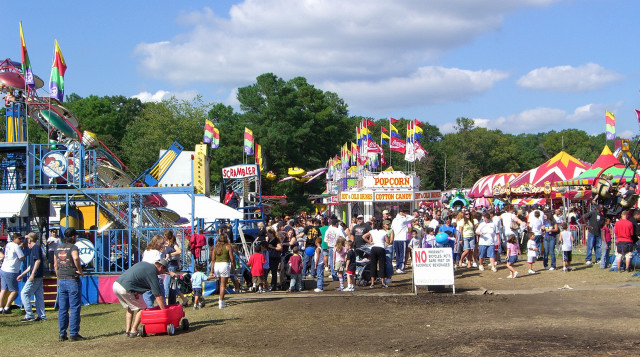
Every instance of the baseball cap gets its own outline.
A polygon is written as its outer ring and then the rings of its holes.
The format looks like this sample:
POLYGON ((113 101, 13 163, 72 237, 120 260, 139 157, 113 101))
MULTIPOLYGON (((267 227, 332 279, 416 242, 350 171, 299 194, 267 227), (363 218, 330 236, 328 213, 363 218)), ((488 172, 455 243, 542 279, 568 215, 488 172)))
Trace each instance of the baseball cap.
POLYGON ((357 219, 364 219, 364 216, 363 215, 359 215, 358 214, 357 219))
POLYGON ((164 259, 160 259, 155 262, 158 263, 163 266, 163 267, 168 268, 168 261, 164 259))
POLYGON ((388 214, 389 212, 389 210, 386 210, 386 209, 382 211, 382 214, 388 214))

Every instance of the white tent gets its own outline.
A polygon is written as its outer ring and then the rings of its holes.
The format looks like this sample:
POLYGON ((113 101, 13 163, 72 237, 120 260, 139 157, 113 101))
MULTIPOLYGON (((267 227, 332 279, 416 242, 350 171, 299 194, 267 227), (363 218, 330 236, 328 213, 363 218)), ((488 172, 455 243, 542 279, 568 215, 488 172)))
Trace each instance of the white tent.
MULTIPOLYGON (((202 218, 208 222, 214 221, 218 219, 228 219, 232 220, 237 219, 243 219, 243 212, 234 209, 227 206, 212 198, 200 195, 194 196, 195 204, 194 218, 202 218)), ((163 194, 162 196, 167 202, 167 208, 177 212, 180 216, 192 220, 191 212, 192 212, 191 200, 188 194, 163 194)))

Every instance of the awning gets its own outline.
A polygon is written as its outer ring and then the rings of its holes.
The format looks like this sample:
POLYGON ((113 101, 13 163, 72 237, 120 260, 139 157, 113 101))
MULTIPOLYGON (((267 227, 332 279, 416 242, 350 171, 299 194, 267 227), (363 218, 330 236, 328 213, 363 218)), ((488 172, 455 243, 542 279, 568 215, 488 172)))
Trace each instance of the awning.
MULTIPOLYGON (((243 212, 229 207, 212 198, 204 196, 195 196, 195 209, 194 218, 202 218, 207 222, 211 222, 220 219, 227 219, 231 220, 238 219, 243 219, 243 212)), ((190 196, 186 194, 163 194, 162 196, 167 202, 167 208, 177 212, 182 217, 184 217, 190 220, 192 219, 191 215, 192 209, 190 196)))
POLYGON ((21 216, 26 217, 28 214, 28 203, 27 205, 28 193, 0 193, 0 200, 2 203, 0 206, 0 218, 8 218, 16 216, 21 216))

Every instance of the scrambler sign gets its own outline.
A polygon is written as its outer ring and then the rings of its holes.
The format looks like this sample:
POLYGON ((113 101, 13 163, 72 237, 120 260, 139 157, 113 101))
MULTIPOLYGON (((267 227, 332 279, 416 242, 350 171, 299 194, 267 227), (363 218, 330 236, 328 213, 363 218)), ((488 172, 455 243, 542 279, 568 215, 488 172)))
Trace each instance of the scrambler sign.
POLYGON ((414 292, 417 292, 416 286, 443 285, 452 285, 454 295, 455 293, 455 287, 452 250, 451 248, 420 248, 412 250, 412 264, 414 292))
POLYGON ((246 165, 237 165, 229 167, 222 168, 222 175, 224 179, 233 179, 246 178, 253 177, 257 175, 258 171, 257 169, 258 165, 252 164, 246 165))

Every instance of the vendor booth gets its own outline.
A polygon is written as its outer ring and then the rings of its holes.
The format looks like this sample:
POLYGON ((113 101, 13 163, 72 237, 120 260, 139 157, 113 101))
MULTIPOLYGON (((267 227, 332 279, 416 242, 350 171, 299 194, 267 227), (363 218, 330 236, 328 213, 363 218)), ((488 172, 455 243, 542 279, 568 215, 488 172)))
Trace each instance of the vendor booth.
POLYGON ((411 210, 417 208, 422 201, 440 201, 441 190, 419 191, 420 179, 416 174, 409 174, 399 171, 367 172, 352 173, 353 177, 338 177, 337 180, 341 180, 344 185, 331 185, 328 181, 328 188, 339 186, 336 194, 330 199, 334 204, 333 208, 341 207, 343 220, 346 220, 354 214, 362 214, 367 219, 373 216, 380 217, 383 210, 389 210, 392 214, 404 209, 411 210))

